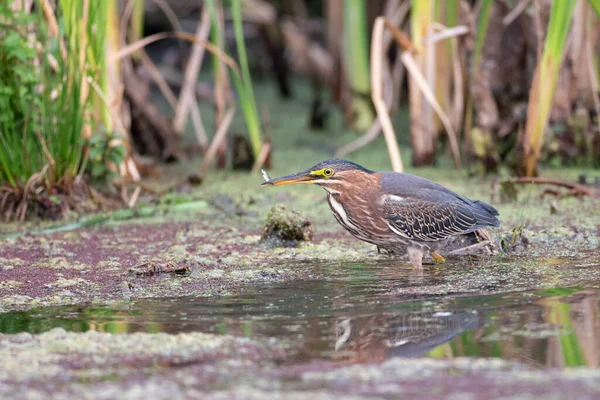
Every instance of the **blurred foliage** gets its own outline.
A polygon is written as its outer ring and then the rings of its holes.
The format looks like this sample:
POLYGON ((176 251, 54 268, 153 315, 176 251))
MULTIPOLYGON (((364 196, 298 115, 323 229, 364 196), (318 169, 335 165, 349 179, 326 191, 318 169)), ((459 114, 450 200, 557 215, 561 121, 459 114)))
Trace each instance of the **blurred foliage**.
MULTIPOLYGON (((32 175, 47 167, 46 180, 50 186, 62 178, 75 176, 78 172, 81 162, 83 141, 81 135, 83 123, 83 107, 80 100, 81 71, 63 60, 60 53, 58 40, 46 36, 47 28, 44 20, 37 14, 28 14, 11 11, 5 2, 0 7, 0 17, 3 22, 4 33, 0 33, 0 144, 0 185, 23 186, 32 175), (61 73, 54 70, 65 71, 74 79, 66 81, 61 73)), ((78 42, 74 40, 69 46, 78 42)))
POLYGON ((89 163, 86 168, 93 180, 100 181, 106 181, 119 177, 118 167, 124 160, 126 156, 126 150, 122 143, 123 136, 113 132, 99 132, 91 137, 89 143, 89 163))

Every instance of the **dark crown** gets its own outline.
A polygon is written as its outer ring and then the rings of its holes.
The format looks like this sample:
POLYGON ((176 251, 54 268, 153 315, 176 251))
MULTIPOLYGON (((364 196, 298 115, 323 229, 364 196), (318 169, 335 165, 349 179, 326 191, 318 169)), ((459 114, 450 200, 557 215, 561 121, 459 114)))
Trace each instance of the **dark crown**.
POLYGON ((313 170, 318 170, 329 167, 334 169, 337 172, 356 170, 361 171, 367 173, 373 173, 373 172, 357 164, 347 160, 339 159, 328 159, 317 164, 310 169, 313 170))

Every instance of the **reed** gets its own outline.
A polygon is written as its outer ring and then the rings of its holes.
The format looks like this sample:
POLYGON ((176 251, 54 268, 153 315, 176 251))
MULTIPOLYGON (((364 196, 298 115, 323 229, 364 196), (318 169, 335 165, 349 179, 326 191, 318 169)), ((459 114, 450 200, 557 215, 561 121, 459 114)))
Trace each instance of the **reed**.
POLYGON ((253 152, 255 158, 258 158, 262 147, 261 138, 261 125, 253 90, 249 69, 246 51, 243 29, 241 9, 241 0, 232 0, 231 6, 236 44, 239 63, 241 71, 241 79, 237 78, 233 79, 240 97, 240 103, 244 116, 253 152))
POLYGON ((371 89, 370 84, 369 59, 366 2, 363 0, 345 0, 343 7, 344 22, 343 35, 343 42, 345 69, 348 73, 348 83, 350 87, 352 99, 352 129, 362 132, 367 131, 373 122, 375 116, 372 104, 370 100, 370 93, 371 89))
POLYGON ((575 1, 556 1, 552 3, 547 33, 541 58, 538 62, 535 71, 528 102, 526 126, 524 134, 520 137, 519 152, 517 159, 516 171, 519 176, 532 176, 536 174, 537 163, 539 159, 545 130, 548 120, 560 67, 564 56, 564 50, 576 3, 575 1))

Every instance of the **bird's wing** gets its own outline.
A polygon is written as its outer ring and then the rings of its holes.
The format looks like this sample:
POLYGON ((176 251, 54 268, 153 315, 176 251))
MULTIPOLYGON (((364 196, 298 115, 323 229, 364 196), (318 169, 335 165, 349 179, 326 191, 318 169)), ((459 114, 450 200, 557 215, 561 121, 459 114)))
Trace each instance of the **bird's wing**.
POLYGON ((425 194, 424 196, 403 197, 395 195, 386 195, 382 203, 383 214, 387 221, 389 227, 397 234, 409 239, 427 241, 436 241, 445 239, 452 235, 468 233, 476 229, 477 219, 468 206, 456 201, 435 201, 425 194))

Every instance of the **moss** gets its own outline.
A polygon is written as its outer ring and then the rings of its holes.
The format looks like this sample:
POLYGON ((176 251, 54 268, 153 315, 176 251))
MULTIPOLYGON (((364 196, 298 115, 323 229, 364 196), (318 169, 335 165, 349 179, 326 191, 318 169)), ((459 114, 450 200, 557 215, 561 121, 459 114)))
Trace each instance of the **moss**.
POLYGON ((279 246, 294 247, 301 241, 311 241, 313 237, 313 229, 310 221, 299 213, 292 210, 288 210, 284 205, 278 205, 271 208, 267 216, 261 239, 262 242, 274 247, 279 246))

